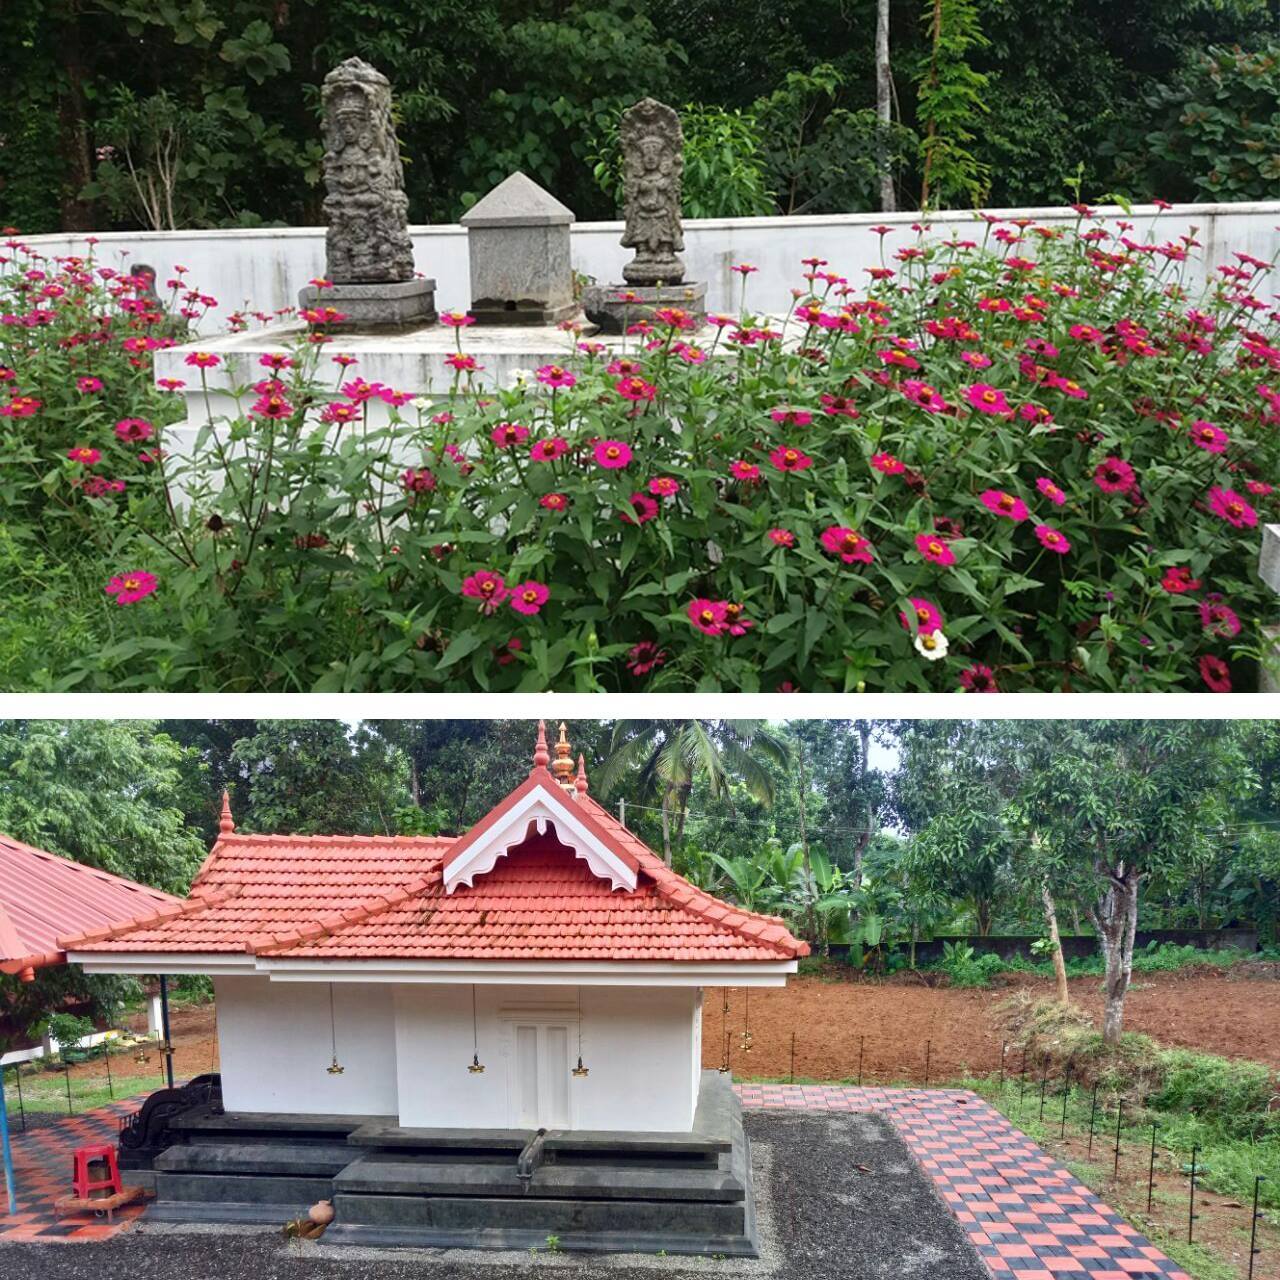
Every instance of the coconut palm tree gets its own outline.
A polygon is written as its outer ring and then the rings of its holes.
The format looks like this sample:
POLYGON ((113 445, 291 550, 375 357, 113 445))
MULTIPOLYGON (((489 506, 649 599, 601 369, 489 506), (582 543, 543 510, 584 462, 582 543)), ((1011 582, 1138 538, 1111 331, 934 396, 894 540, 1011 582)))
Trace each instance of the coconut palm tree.
POLYGON ((718 800, 729 794, 731 783, 738 782, 761 804, 771 805, 774 797, 773 777, 766 764, 787 765, 790 755, 785 741, 768 729, 766 720, 622 720, 615 722, 607 758, 595 774, 594 783, 606 797, 626 780, 644 797, 658 800, 661 808, 664 858, 670 866, 673 846, 682 841, 690 794, 697 781, 704 781, 712 798, 718 800))

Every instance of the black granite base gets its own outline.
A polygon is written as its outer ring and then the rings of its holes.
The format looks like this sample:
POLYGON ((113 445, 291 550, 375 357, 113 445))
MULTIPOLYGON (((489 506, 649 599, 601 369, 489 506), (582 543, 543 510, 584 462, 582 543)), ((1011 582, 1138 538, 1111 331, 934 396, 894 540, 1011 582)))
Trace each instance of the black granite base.
POLYGON ((384 1246, 541 1248, 554 1236, 562 1249, 755 1256, 757 1247, 749 1146, 728 1077, 706 1071, 691 1133, 421 1129, 399 1127, 392 1118, 235 1114, 202 1107, 175 1119, 170 1128, 181 1140, 155 1159, 156 1198, 150 1216, 169 1221, 282 1224, 319 1199, 333 1199, 337 1216, 325 1240, 384 1246))

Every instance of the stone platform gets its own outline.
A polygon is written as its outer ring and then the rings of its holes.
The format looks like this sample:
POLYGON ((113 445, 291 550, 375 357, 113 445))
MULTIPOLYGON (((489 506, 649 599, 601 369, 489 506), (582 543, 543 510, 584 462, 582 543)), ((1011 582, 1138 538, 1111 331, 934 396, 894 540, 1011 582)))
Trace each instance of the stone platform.
POLYGON ((168 1221, 282 1224, 319 1199, 333 1199, 337 1217, 324 1238, 337 1243, 513 1249, 543 1248, 551 1235, 562 1249, 755 1256, 757 1245, 749 1144, 742 1126, 741 1107, 726 1076, 704 1071, 693 1130, 689 1133, 426 1129, 402 1128, 391 1118, 225 1114, 204 1106, 170 1122, 177 1141, 154 1160, 156 1199, 149 1216, 168 1221))

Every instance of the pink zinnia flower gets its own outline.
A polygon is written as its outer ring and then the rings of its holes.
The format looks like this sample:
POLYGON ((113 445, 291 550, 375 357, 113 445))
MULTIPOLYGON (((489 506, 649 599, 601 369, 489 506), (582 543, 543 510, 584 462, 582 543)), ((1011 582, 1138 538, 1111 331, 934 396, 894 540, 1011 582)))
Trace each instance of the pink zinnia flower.
POLYGON ((293 407, 284 396, 278 393, 272 393, 261 396, 251 407, 251 412, 260 416, 276 420, 288 417, 294 412, 293 407))
POLYGON ((559 436, 554 436, 536 441, 531 448, 531 458, 535 461, 553 461, 568 451, 569 445, 567 440, 559 436))
POLYGON ((101 454, 98 449, 86 446, 76 446, 68 450, 66 457, 70 460, 85 466, 92 466, 101 460, 101 454))
POLYGON ((732 477, 737 480, 751 483, 760 481, 761 475, 760 468, 755 464, 742 460, 737 460, 730 464, 729 470, 732 477))
POLYGON ((838 557, 846 563, 873 563, 873 555, 870 542, 856 531, 848 527, 840 526, 833 526, 826 529, 820 536, 820 543, 827 552, 838 557))
POLYGON ((678 481, 671 477, 656 477, 649 482, 648 488, 650 493, 656 496, 665 498, 672 497, 681 490, 678 481))
POLYGON ((189 366, 204 368, 216 367, 221 364, 221 357, 215 354, 204 352, 193 352, 186 357, 184 362, 189 366))
POLYGON ((941 612, 933 603, 923 598, 911 597, 909 601, 913 612, 910 616, 904 612, 899 612, 899 619, 904 628, 910 631, 914 628, 917 634, 928 635, 942 629, 944 622, 941 612))
POLYGON ((77 387, 80 392, 86 394, 102 390, 104 385, 100 378, 92 376, 83 376, 77 379, 77 387))
POLYGON ((756 272, 760 269, 753 265, 744 263, 732 266, 731 269, 735 272, 744 275, 756 272))
POLYGON ((1025 520, 1029 514, 1028 508, 1022 500, 1004 491, 989 489, 980 494, 980 500, 987 509, 997 515, 1008 519, 1016 523, 1025 520))
POLYGON ((623 378, 614 385, 618 395, 627 400, 634 402, 650 402, 655 398, 657 390, 656 386, 648 382, 644 378, 637 376, 623 378))
POLYGON ((1256 526, 1257 516, 1253 507, 1240 495, 1233 490, 1215 486, 1209 491, 1209 506, 1211 511, 1220 518, 1238 528, 1256 526))
POLYGON ((1189 433, 1191 442, 1197 447, 1212 453, 1220 453, 1225 450, 1229 442, 1226 432, 1215 425, 1204 420, 1197 420, 1190 426, 1189 433))
POLYGON ((633 455, 631 448, 624 442, 613 440, 601 440, 595 445, 594 456, 596 463, 604 469, 621 469, 626 467, 632 459, 633 455))
POLYGON ((1113 456, 1107 458, 1096 467, 1093 476, 1095 484, 1103 491, 1109 493, 1127 493, 1136 485, 1136 476, 1131 464, 1122 459, 1113 456))
POLYGON ((1199 610, 1203 629, 1208 633, 1224 639, 1237 637, 1241 630, 1241 623, 1235 611, 1219 599, 1209 598, 1199 604, 1199 610))
POLYGON ((342 401, 334 401, 325 406, 320 415, 321 421, 328 424, 346 424, 360 419, 362 411, 358 404, 342 401))
POLYGON ((537 380, 545 385, 555 388, 563 387, 570 388, 576 385, 576 376, 557 364, 547 364, 536 370, 535 376, 537 380))
POLYGON ((1066 493, 1050 479, 1046 477, 1039 477, 1036 482, 1037 490, 1057 507, 1064 504, 1066 500, 1066 493))
POLYGON ((279 353, 266 353, 259 358, 259 366, 274 370, 283 370, 293 367, 293 361, 289 356, 279 353))
POLYGON ((877 452, 870 457, 870 466, 886 475, 895 475, 900 474, 906 469, 905 464, 893 455, 885 452, 877 452))
POLYGON ((425 468, 409 468, 401 476, 402 487, 407 491, 413 493, 422 493, 434 491, 437 482, 432 470, 425 468))
POLYGON ((717 636, 724 630, 726 608, 724 603, 704 598, 694 598, 688 607, 688 616, 692 625, 705 634, 717 636))
POLYGON ((935 534, 922 533, 916 536, 915 541, 916 548, 923 558, 933 563, 945 566, 954 564, 956 560, 955 554, 946 541, 935 534))
POLYGON ((480 571, 466 578, 462 585, 461 594, 465 597, 481 600, 481 610, 491 614, 506 597, 508 593, 503 577, 490 571, 480 571))
POLYGON ((656 518, 659 510, 657 502, 652 498, 640 492, 636 492, 629 496, 628 501, 632 509, 631 513, 624 512, 620 516, 621 521, 626 524, 643 524, 656 518))
POLYGON ((1169 566, 1161 580, 1161 586, 1167 593, 1177 595, 1184 594, 1201 589, 1202 581, 1192 577, 1190 568, 1181 566, 1169 566))
POLYGON ((490 437, 494 444, 500 447, 510 447, 524 442, 528 437, 530 433, 528 428, 518 423, 504 422, 499 424, 490 432, 490 437))
POLYGON ((772 420, 778 423, 793 426, 806 426, 812 423, 812 415, 809 411, 782 406, 770 412, 772 420))
POLYGON ((994 673, 990 667, 980 664, 974 664, 961 673, 959 678, 961 685, 966 691, 980 693, 995 693, 999 691, 994 673))
POLYGON ((134 571, 111 578, 105 590, 106 594, 114 596, 118 605, 127 605, 137 602, 155 591, 158 586, 158 579, 151 573, 140 571, 134 571))
POLYGON ((812 459, 802 451, 793 447, 785 446, 779 446, 770 455, 770 460, 776 469, 783 472, 796 472, 806 469, 812 465, 812 459))
POLYGON ((439 314, 440 323, 449 327, 459 328, 469 326, 476 323, 476 318, 468 313, 453 311, 447 311, 439 314))
POLYGON ((149 439, 152 435, 154 430, 151 423, 143 419, 137 418, 125 418, 116 423, 114 431, 117 438, 123 441, 139 442, 149 439))
POLYGON ((536 615, 549 598, 550 592, 546 586, 530 581, 515 586, 509 589, 509 602, 513 610, 526 615, 536 615))
POLYGON ((1221 693, 1228 693, 1232 691, 1232 686, 1229 667, 1224 661, 1214 655, 1204 655, 1199 660, 1199 670, 1205 684, 1211 691, 1221 693))
POLYGON ((793 547, 796 541, 794 532, 781 528, 773 528, 769 530, 767 535, 772 542, 780 547, 789 548, 793 547))
POLYGON ((646 675, 655 668, 665 664, 668 654, 652 641, 642 641, 631 647, 627 655, 627 666, 633 675, 640 676, 646 675))
POLYGON ((979 383, 966 388, 964 394, 970 405, 982 412, 995 415, 1004 415, 1013 411, 1007 400, 1004 392, 990 384, 979 383))
POLYGON ((554 492, 545 495, 539 500, 542 507, 546 509, 559 512, 567 509, 569 505, 569 500, 566 494, 554 492))
POLYGON ((992 363, 991 358, 979 352, 969 351, 964 351, 960 353, 960 360, 971 367, 977 369, 984 369, 990 367, 992 363))
POLYGON ((1034 532, 1043 546, 1048 550, 1063 555, 1070 551, 1071 543, 1061 532, 1045 524, 1035 525, 1034 532))

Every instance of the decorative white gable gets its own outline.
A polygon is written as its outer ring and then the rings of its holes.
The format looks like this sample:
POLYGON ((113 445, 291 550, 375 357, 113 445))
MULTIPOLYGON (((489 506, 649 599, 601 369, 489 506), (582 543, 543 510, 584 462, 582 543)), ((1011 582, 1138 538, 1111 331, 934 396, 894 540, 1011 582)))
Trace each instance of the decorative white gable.
POLYGON ((453 893, 460 883, 472 887, 475 879, 491 870, 500 859, 535 833, 544 834, 552 827, 561 843, 572 848, 576 857, 585 861, 595 876, 610 881, 613 889, 636 890, 637 873, 603 843, 572 811, 572 802, 556 806, 539 790, 533 790, 524 797, 488 831, 445 868, 444 877, 446 892, 453 893))

